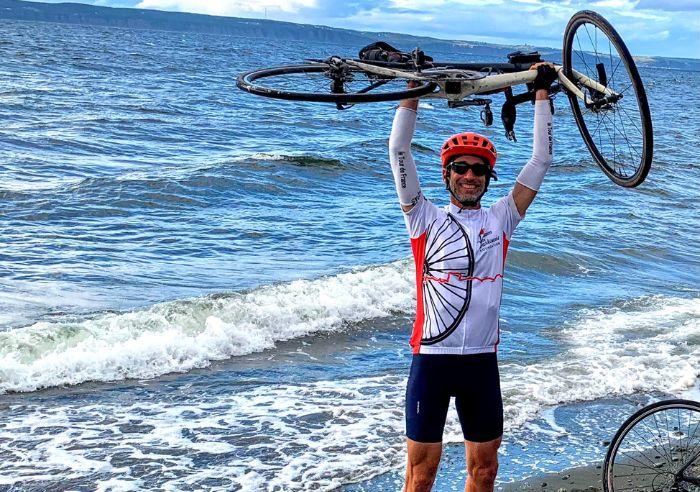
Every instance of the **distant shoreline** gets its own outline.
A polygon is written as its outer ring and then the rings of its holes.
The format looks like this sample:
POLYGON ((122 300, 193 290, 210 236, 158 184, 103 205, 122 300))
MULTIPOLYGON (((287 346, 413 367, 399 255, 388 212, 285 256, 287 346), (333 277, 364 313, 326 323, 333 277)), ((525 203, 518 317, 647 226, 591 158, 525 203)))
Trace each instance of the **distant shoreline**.
MULTIPOLYGON (((419 46, 427 52, 438 49, 461 52, 470 57, 504 58, 508 53, 518 49, 540 51, 544 58, 558 61, 562 55, 560 49, 527 45, 509 45, 460 40, 451 40, 396 33, 359 31, 332 27, 262 19, 228 17, 144 9, 107 7, 73 3, 46 3, 17 0, 0 0, 0 19, 22 21, 110 27, 143 30, 189 32, 218 35, 227 35, 251 38, 305 41, 352 45, 357 49, 374 41, 383 40, 405 50, 419 46)), ((641 68, 660 68, 687 71, 700 72, 700 59, 686 58, 670 58, 654 56, 637 56, 637 65, 641 68)))

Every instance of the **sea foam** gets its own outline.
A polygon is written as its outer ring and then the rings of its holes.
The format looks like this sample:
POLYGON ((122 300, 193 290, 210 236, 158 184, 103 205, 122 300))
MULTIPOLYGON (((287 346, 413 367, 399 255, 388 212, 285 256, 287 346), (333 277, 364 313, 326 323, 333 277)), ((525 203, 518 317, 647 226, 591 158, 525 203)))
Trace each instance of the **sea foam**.
MULTIPOLYGON (((149 469, 132 476, 129 470, 115 470, 108 483, 128 486, 138 479, 145 488, 183 489, 217 483, 222 487, 243 490, 331 490, 344 484, 365 480, 403 465, 404 447, 403 397, 406 383, 405 374, 382 374, 368 377, 296 382, 279 382, 239 386, 231 391, 193 400, 186 396, 152 400, 147 394, 121 400, 82 404, 66 401, 47 408, 43 403, 23 405, 22 411, 8 414, 0 433, 1 450, 8 458, 6 467, 0 464, 0 484, 12 484, 22 480, 38 480, 59 469, 62 480, 94 475, 96 487, 104 489, 106 483, 98 475, 101 463, 113 461, 118 452, 120 461, 149 462, 149 469), (26 461, 25 440, 33 440, 36 460, 26 461), (79 445, 99 438, 99 447, 79 445)), ((545 440, 555 440, 564 435, 583 446, 598 446, 572 434, 555 419, 551 409, 559 405, 626 395, 637 392, 662 392, 680 395, 697 385, 700 355, 700 299, 652 296, 621 302, 616 306, 580 310, 557 331, 549 334, 560 342, 562 351, 548 359, 529 363, 503 363, 501 369, 507 434, 512 437, 518 429, 528 425, 545 440), (556 431, 556 435, 533 424, 538 419, 556 431)), ((449 411, 445 442, 461 442, 462 437, 453 407, 449 411)), ((389 266, 346 275, 378 275, 390 283, 389 266)), ((333 288, 327 279, 304 284, 333 288)))
POLYGON ((128 378, 150 378, 172 372, 182 372, 207 366, 210 362, 270 349, 277 343, 315 333, 345 329, 349 324, 398 312, 408 312, 414 305, 411 271, 406 260, 386 265, 371 267, 312 280, 300 280, 289 283, 265 286, 246 292, 159 303, 145 309, 121 313, 107 313, 79 321, 44 322, 0 332, 0 393, 24 391, 89 381, 110 381, 128 378))

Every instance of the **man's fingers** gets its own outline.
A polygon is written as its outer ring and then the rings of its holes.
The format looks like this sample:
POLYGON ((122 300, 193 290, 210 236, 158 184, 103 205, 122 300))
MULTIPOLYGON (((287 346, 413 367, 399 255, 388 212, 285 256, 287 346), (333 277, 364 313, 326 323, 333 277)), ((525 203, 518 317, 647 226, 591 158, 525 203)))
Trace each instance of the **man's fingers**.
POLYGON ((555 68, 554 64, 550 62, 537 62, 530 67, 530 70, 537 70, 539 66, 543 66, 545 65, 550 66, 553 68, 555 68))

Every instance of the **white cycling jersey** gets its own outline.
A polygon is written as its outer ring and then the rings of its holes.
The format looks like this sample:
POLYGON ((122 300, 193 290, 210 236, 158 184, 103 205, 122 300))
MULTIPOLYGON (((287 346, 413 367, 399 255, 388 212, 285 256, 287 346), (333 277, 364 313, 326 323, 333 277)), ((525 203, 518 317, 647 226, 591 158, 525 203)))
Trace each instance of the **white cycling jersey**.
POLYGON ((451 203, 444 208, 439 208, 421 195, 415 206, 404 217, 410 236, 416 271, 417 302, 415 323, 410 341, 414 353, 469 354, 495 352, 499 339, 499 313, 506 256, 511 235, 521 219, 511 194, 499 200, 487 209, 463 210, 451 203))
MULTIPOLYGON (((409 148, 416 122, 416 111, 401 106, 396 113, 389 142, 390 160, 400 204, 413 206, 404 216, 409 233, 415 262, 417 295, 416 317, 410 342, 414 353, 453 354, 470 354, 495 352, 499 341, 499 314, 506 257, 511 236, 521 219, 511 192, 486 209, 461 209, 453 204, 439 209, 421 194, 416 168, 409 148)), ((537 192, 552 159, 552 116, 548 101, 536 101, 533 147, 533 155, 519 175, 517 181, 537 192)))

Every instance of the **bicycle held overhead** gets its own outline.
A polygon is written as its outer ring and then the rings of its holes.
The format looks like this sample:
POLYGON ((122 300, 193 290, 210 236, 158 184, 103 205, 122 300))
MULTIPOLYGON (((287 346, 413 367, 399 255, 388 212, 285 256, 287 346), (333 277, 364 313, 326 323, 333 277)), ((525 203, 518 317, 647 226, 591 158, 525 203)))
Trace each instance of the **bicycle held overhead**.
MULTIPOLYGON (((533 100, 532 83, 536 74, 528 69, 534 64, 543 61, 537 52, 510 54, 507 62, 497 63, 475 62, 457 63, 436 61, 418 49, 410 53, 400 53, 384 43, 375 43, 360 51, 360 58, 352 59, 335 56, 309 60, 301 64, 253 70, 240 75, 236 83, 240 89, 261 96, 290 100, 332 103, 339 109, 346 109, 356 104, 417 98, 445 98, 450 107, 483 106, 482 120, 487 126, 493 122, 490 99, 476 96, 504 93, 506 100, 501 110, 501 118, 509 139, 513 139, 517 105, 533 100), (526 91, 515 95, 512 89, 517 86, 525 86, 526 91), (417 87, 407 88, 407 81, 417 81, 417 87), (383 52, 387 57, 376 56, 383 52)), ((624 187, 636 187, 644 181, 650 169, 653 156, 652 123, 645 90, 634 60, 616 30, 598 13, 583 10, 573 16, 565 29, 561 64, 556 64, 558 82, 552 86, 549 93, 565 92, 568 97, 573 115, 583 139, 596 163, 613 182, 624 187)))

